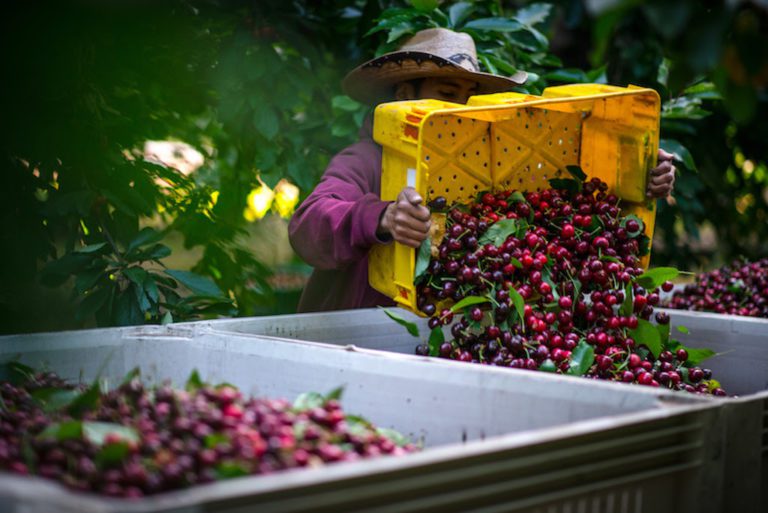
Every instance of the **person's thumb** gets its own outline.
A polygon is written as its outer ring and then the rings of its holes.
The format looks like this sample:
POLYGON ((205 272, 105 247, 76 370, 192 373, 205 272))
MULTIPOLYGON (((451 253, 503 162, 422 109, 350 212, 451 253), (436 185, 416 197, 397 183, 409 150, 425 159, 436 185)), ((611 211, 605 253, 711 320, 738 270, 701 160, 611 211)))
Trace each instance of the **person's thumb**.
POLYGON ((414 205, 418 205, 423 202, 423 198, 413 187, 407 187, 402 190, 404 196, 408 202, 414 205))

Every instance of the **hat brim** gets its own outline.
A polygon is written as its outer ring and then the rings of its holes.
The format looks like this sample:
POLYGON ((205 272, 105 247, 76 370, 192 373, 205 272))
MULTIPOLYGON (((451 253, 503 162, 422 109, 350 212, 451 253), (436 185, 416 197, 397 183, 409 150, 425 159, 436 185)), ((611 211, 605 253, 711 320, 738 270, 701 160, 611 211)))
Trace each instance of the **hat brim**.
POLYGON ((504 77, 483 72, 469 70, 449 60, 436 55, 424 52, 401 51, 387 54, 371 60, 357 67, 347 74, 342 83, 345 94, 362 103, 372 105, 393 100, 393 88, 398 82, 430 77, 445 77, 467 79, 478 83, 478 94, 489 94, 507 91, 524 83, 527 78, 527 73, 520 71, 511 77, 504 77))

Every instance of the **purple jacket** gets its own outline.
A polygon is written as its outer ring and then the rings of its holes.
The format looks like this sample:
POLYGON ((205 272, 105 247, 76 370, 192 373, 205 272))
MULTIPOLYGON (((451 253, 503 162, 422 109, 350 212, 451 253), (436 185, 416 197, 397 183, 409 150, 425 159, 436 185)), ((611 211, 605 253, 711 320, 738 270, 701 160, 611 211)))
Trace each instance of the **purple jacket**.
POLYGON ((373 141, 371 120, 367 119, 360 131, 360 140, 343 150, 332 159, 318 185, 294 213, 289 225, 289 237, 292 247, 300 257, 315 268, 304 290, 298 306, 298 312, 323 311, 393 305, 393 301, 371 288, 368 282, 368 252, 374 244, 389 242, 377 236, 376 232, 381 215, 389 203, 380 199, 381 164, 382 148, 373 141))

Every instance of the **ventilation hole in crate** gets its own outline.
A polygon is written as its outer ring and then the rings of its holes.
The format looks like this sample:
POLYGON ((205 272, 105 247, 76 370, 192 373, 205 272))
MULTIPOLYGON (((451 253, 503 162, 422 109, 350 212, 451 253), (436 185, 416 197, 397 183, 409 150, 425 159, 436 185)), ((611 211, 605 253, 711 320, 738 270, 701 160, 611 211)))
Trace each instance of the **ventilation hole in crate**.
POLYGON ((455 173, 452 178, 454 181, 457 179, 457 175, 455 173))
POLYGON ((546 173, 542 175, 542 179, 546 181, 547 179, 548 181, 548 176, 546 173))
POLYGON ((566 132, 568 131, 568 127, 566 126, 562 129, 566 132))
POLYGON ((429 122, 430 127, 431 126, 435 125, 434 124, 434 123, 431 119, 429 122))
POLYGON ((524 127, 526 128, 524 129, 528 129, 529 128, 529 124, 527 122, 524 127))
POLYGON ((508 153, 508 148, 506 147, 504 147, 503 150, 504 153, 508 153))
POLYGON ((497 161, 497 167, 501 167, 502 163, 501 161, 497 161))
POLYGON ((561 177, 562 175, 561 169, 560 171, 559 169, 557 170, 556 171, 554 176, 557 178, 561 177))
POLYGON ((561 145, 563 144, 563 140, 561 137, 558 141, 558 144, 561 145))
POLYGON ((447 125, 448 124, 448 120, 446 118, 444 121, 444 125, 447 125))
POLYGON ((430 196, 434 195, 435 191, 433 188, 430 188, 429 190, 429 194, 430 196))
POLYGON ((562 153, 563 155, 567 155, 567 150, 563 150, 562 153))
POLYGON ((476 183, 473 187, 473 188, 476 192, 479 188, 477 184, 476 183))
POLYGON ((461 124, 462 123, 462 119, 460 118, 458 118, 457 121, 458 124, 461 124))
POLYGON ((518 179, 518 183, 521 184, 523 183, 523 178, 521 177, 519 178, 518 179))
POLYGON ((445 189, 445 193, 449 193, 450 191, 450 190, 447 186, 445 189))
POLYGON ((464 187, 462 185, 460 188, 459 186, 459 191, 462 192, 464 191, 464 187))
POLYGON ((479 150, 475 152, 476 156, 479 156, 480 154, 479 150))
POLYGON ((574 155, 577 155, 578 154, 578 150, 576 149, 573 150, 574 155))
POLYGON ((429 161, 430 160, 430 156, 428 155, 425 156, 425 161, 429 161))
POLYGON ((517 151, 519 152, 523 151, 522 150, 521 146, 517 146, 517 151))
POLYGON ((455 132, 451 132, 451 136, 454 138, 456 137, 456 133, 455 132))
POLYGON ((539 122, 538 124, 538 128, 542 128, 543 125, 542 122, 539 122))
POLYGON ((442 176, 438 176, 437 179, 438 182, 441 182, 442 180, 442 176))
POLYGON ((543 165, 543 164, 544 163, 540 162, 538 163, 537 164, 537 169, 542 169, 543 165))
POLYGON ((484 136, 482 139, 482 143, 484 144, 486 143, 486 139, 484 136))
POLYGON ((483 165, 484 168, 487 168, 488 167, 488 163, 486 162, 484 162, 483 165))
POLYGON ((551 144, 553 144, 551 140, 549 142, 548 140, 548 145, 551 146, 553 145, 551 144))
POLYGON ((437 136, 438 139, 441 139, 442 138, 442 134, 438 133, 437 136))
POLYGON ((496 141, 499 142, 500 140, 500 136, 496 136, 496 141))

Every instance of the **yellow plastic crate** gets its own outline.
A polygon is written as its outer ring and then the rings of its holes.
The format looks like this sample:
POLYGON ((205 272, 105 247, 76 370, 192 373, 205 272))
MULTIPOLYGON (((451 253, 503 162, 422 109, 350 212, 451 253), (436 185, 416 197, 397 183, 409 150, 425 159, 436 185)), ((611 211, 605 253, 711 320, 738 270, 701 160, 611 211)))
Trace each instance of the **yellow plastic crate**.
MULTIPOLYGON (((551 178, 568 178, 567 165, 579 165, 589 177, 598 177, 609 185, 610 190, 622 199, 622 212, 635 214, 645 222, 647 235, 652 238, 655 219, 655 203, 645 198, 648 170, 656 164, 659 134, 660 100, 655 90, 630 86, 626 88, 596 84, 576 84, 547 88, 540 97, 512 92, 475 96, 465 105, 433 100, 422 100, 387 103, 376 107, 374 122, 374 139, 383 146, 381 198, 393 201, 404 186, 413 186, 426 200, 443 195, 449 202, 472 200, 479 191, 513 189, 528 191, 548 188, 551 178)), ((373 247, 369 261, 369 280, 372 287, 393 299, 403 307, 416 312, 416 289, 414 285, 415 251, 407 246, 395 243, 373 247)), ((650 258, 646 255, 642 264, 646 267, 650 258)))

